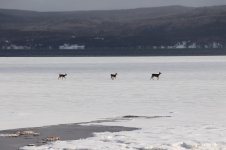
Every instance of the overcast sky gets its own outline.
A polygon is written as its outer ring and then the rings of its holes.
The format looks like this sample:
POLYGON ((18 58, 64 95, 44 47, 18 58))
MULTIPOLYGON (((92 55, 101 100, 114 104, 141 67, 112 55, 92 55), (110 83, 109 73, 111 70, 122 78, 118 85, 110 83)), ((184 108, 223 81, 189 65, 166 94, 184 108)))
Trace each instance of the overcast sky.
POLYGON ((146 7, 153 7, 160 6, 175 5, 194 6, 198 7, 199 6, 203 6, 222 5, 226 5, 226 0, 0 0, 0 8, 15 9, 33 10, 38 11, 61 11, 82 10, 90 10, 121 9, 133 8, 146 7))

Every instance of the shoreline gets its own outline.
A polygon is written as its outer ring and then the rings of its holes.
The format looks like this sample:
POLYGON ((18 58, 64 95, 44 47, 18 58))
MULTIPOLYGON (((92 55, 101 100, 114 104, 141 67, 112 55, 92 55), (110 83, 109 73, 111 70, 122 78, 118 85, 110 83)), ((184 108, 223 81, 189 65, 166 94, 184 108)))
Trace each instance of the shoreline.
POLYGON ((8 150, 17 150, 21 147, 26 146, 30 144, 35 145, 37 146, 46 144, 47 143, 42 141, 45 139, 49 137, 59 137, 61 141, 83 139, 94 136, 93 135, 93 133, 100 132, 112 132, 129 131, 138 130, 139 128, 128 127, 118 126, 114 126, 94 125, 84 125, 84 123, 76 123, 74 124, 64 124, 48 126, 40 127, 24 128, 16 129, 2 130, 0 131, 0 135, 9 134, 14 134, 19 131, 35 131, 33 132, 40 134, 38 135, 23 135, 15 137, 4 136, 0 136, 0 141, 1 149, 8 150))
POLYGON ((101 49, 95 49, 75 50, 59 50, 55 49, 55 50, 44 49, 24 50, 14 50, 10 49, 8 50, 4 50, 0 49, 0 57, 127 57, 134 56, 132 57, 145 56, 225 56, 226 54, 226 50, 225 48, 219 49, 132 49, 128 48, 120 49, 114 48, 116 49, 103 49, 99 48, 101 49))

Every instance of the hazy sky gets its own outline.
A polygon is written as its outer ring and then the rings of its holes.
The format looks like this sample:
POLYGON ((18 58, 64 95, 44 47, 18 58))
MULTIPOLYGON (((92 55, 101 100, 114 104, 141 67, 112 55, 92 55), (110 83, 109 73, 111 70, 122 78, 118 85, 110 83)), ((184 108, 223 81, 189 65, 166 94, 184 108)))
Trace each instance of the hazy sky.
POLYGON ((226 5, 226 0, 0 0, 0 8, 21 9, 31 10, 42 11, 59 11, 80 10, 89 10, 110 9, 123 9, 130 8, 149 7, 163 6, 170 5, 175 5, 196 6, 201 6, 222 5, 226 5))

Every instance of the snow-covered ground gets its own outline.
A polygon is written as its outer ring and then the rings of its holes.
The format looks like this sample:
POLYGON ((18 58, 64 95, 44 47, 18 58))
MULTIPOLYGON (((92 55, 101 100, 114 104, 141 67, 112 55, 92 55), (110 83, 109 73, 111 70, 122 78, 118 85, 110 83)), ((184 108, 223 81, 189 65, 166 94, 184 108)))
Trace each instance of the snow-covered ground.
POLYGON ((108 118, 118 121, 98 123, 105 125, 119 125, 143 128, 139 130, 127 132, 111 133, 99 133, 94 137, 82 140, 72 141, 61 141, 38 147, 29 147, 28 149, 42 150, 47 149, 99 149, 97 150, 134 149, 142 150, 151 149, 166 149, 181 150, 185 149, 210 150, 226 149, 226 122, 225 118, 226 110, 226 56, 216 56, 212 57, 133 57, 69 58, 0 58, 0 83, 1 87, 0 94, 0 130, 23 127, 30 127, 57 124, 91 121, 108 118), (159 80, 150 80, 151 73, 157 73, 162 72, 159 80), (58 80, 58 73, 68 73, 67 80, 58 80), (126 115, 147 116, 145 117, 139 117, 122 119, 121 117, 126 115), (110 78, 110 74, 118 72, 118 78, 113 81, 110 78))

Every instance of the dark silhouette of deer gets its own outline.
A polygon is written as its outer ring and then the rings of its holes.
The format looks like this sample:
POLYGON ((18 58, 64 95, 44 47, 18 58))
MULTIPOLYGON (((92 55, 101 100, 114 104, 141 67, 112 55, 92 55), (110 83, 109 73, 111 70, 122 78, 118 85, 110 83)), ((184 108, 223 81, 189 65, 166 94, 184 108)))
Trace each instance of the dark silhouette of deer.
POLYGON ((152 74, 151 79, 155 80, 154 79, 154 78, 158 78, 156 79, 159 80, 159 77, 161 73, 160 71, 158 74, 152 74))
POLYGON ((117 73, 113 74, 111 74, 111 78, 112 80, 116 79, 117 75, 117 73))
POLYGON ((66 73, 64 74, 59 74, 58 80, 59 79, 66 79, 67 74, 66 73))

